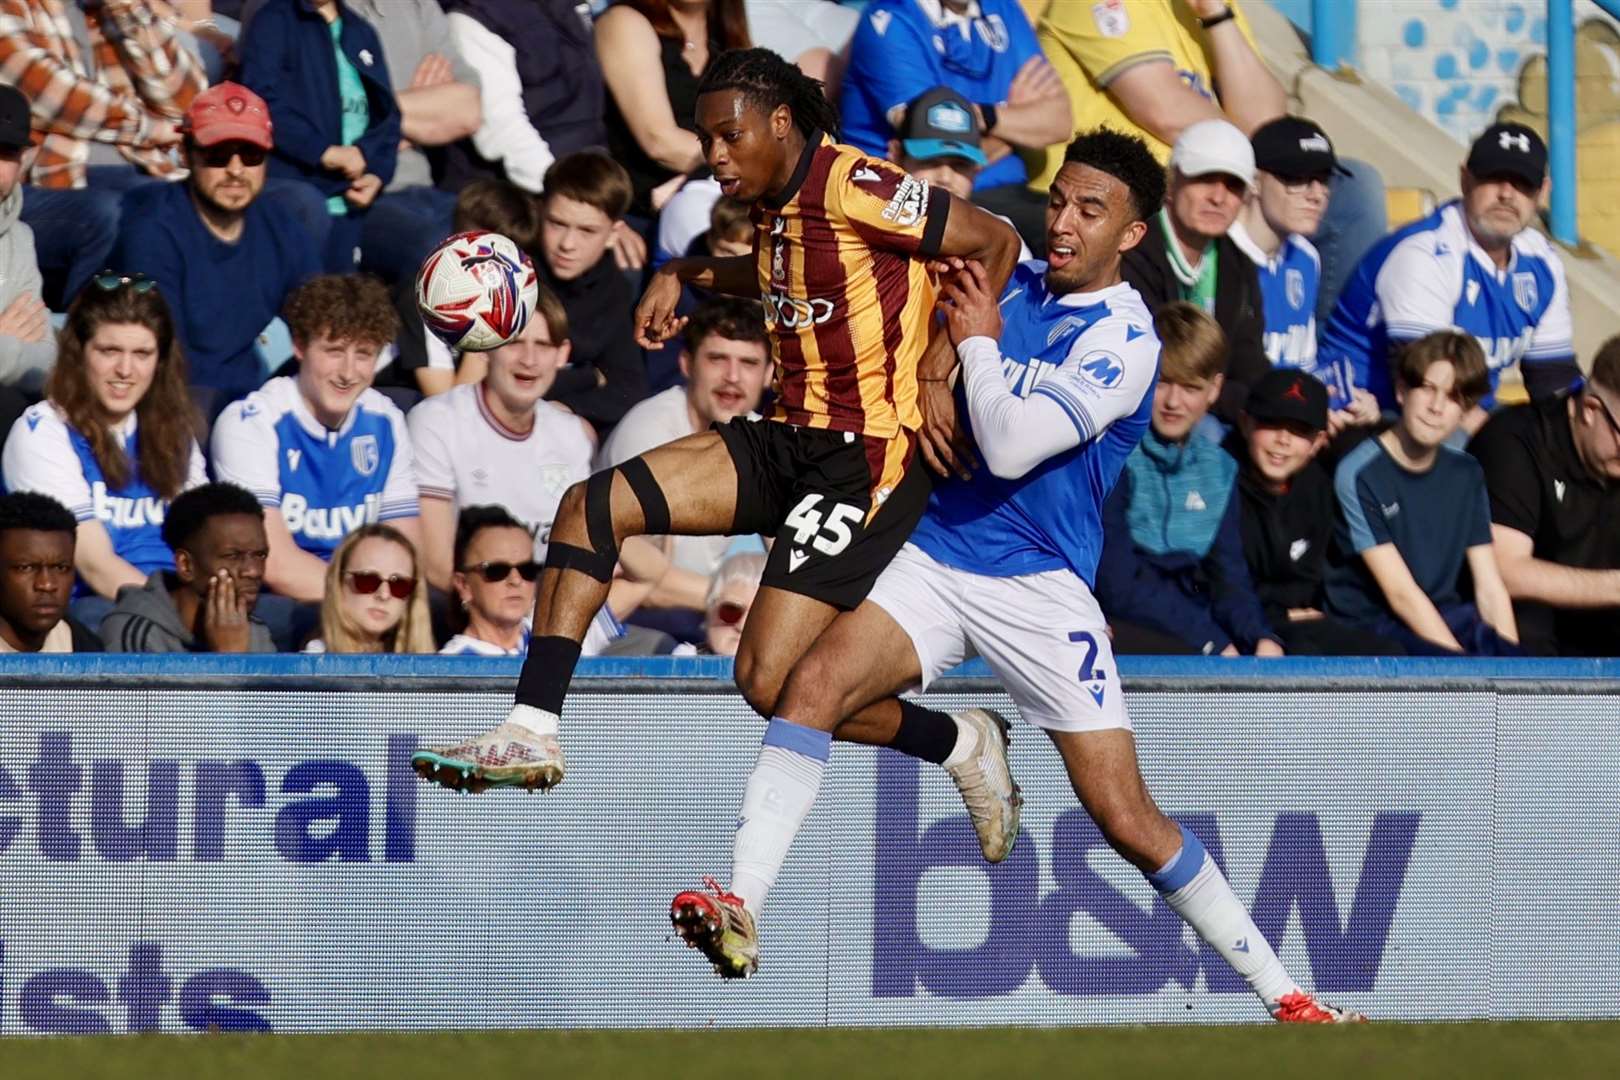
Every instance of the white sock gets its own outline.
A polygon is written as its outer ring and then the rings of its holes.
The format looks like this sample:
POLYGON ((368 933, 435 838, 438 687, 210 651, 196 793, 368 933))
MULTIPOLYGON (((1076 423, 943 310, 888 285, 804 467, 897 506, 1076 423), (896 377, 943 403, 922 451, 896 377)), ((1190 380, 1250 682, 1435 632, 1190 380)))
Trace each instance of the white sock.
POLYGON ((559 718, 557 714, 528 705, 516 704, 512 709, 506 722, 520 727, 537 737, 557 736, 558 732, 559 718))
POLYGON ((1182 826, 1183 846, 1179 854, 1156 873, 1145 875, 1172 908, 1241 975, 1267 1006, 1298 987, 1196 836, 1182 826))
POLYGON ((952 768, 967 760, 977 747, 977 732, 962 720, 953 715, 952 718, 957 728, 957 737, 952 750, 942 764, 944 768, 952 768))
POLYGON ((757 918, 793 841, 815 801, 830 750, 831 734, 773 717, 768 726, 759 758, 746 787, 734 844, 733 873, 730 891, 739 896, 749 912, 757 918))

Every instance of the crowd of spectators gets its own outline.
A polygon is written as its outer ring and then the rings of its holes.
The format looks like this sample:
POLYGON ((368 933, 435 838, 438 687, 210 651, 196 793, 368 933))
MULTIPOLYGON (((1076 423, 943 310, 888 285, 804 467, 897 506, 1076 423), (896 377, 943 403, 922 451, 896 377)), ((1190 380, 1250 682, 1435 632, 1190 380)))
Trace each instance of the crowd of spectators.
MULTIPOLYGON (((1335 153, 1330 133, 1301 115, 1257 52, 1240 0, 791 0, 0 0, 0 636, 0 651, 523 653, 551 524, 564 490, 598 468, 768 406, 774 372, 760 304, 686 290, 682 338, 653 353, 636 346, 630 317, 647 269, 677 255, 741 255, 756 248, 750 213, 708 178, 693 113, 700 76, 723 50, 765 45, 822 81, 849 143, 1007 218, 1034 257, 1045 257, 1047 187, 1073 134, 1104 124, 1142 137, 1167 166, 1167 197, 1123 271, 1153 311, 1163 350, 1149 427, 1107 504, 1097 591, 1120 653, 1620 655, 1620 337, 1605 345, 1580 376, 1562 261, 1534 225, 1548 192, 1545 145, 1528 127, 1496 124, 1460 156, 1459 197, 1389 234, 1377 172, 1335 153), (457 354, 424 329, 414 309, 414 271, 440 239, 470 227, 504 232, 532 257, 542 283, 537 313, 517 340, 489 353, 457 354)), ((629 542, 584 651, 734 653, 764 565, 762 537, 646 537, 629 542)))

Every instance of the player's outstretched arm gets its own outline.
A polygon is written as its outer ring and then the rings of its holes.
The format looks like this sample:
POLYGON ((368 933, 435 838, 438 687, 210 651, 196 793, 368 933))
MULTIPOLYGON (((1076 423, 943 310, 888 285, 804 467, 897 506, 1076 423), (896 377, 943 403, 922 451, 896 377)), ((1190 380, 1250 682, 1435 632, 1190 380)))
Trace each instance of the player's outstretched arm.
POLYGON ((675 315, 684 285, 690 284, 702 289, 750 299, 760 298, 756 263, 753 255, 739 255, 725 258, 676 258, 667 263, 654 274, 636 309, 633 322, 637 345, 645 349, 656 349, 682 331, 687 319, 675 315))

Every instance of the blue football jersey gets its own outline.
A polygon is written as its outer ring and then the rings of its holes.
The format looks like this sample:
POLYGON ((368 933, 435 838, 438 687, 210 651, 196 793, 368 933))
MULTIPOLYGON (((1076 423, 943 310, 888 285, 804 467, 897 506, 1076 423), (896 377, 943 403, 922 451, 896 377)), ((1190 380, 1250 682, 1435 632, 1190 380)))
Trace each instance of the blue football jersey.
MULTIPOLYGON (((886 157, 889 139, 899 137, 890 121, 891 110, 905 106, 937 86, 947 85, 976 105, 1004 103, 1018 71, 1031 57, 1043 55, 1036 33, 1018 0, 980 0, 975 9, 960 15, 935 0, 875 0, 863 12, 850 46, 849 61, 839 98, 843 141, 879 158, 886 157)), ((977 191, 1025 181, 1028 173, 1020 156, 1013 152, 990 164, 974 179, 977 191)))
MULTIPOLYGON (((111 488, 87 438, 70 424, 49 400, 32 405, 16 422, 4 446, 3 468, 6 491, 31 491, 51 496, 71 511, 78 522, 100 521, 117 556, 144 573, 174 569, 173 553, 161 536, 168 503, 139 473, 139 433, 136 413, 130 413, 112 430, 134 468, 123 486, 111 488)), ((189 489, 207 481, 202 454, 194 444, 183 488, 189 489)), ((82 579, 76 584, 75 597, 93 592, 82 579)))
POLYGON ((1502 371, 1521 362, 1574 362, 1569 296, 1562 263, 1543 234, 1528 228, 1513 239, 1510 265, 1501 271, 1471 237, 1458 200, 1441 206, 1435 213, 1388 236, 1372 248, 1355 269, 1321 335, 1320 354, 1324 361, 1344 360, 1354 371, 1356 384, 1371 391, 1386 409, 1396 408, 1389 358, 1390 347, 1452 327, 1477 338, 1486 354, 1493 396, 1502 371))
MULTIPOLYGON (((1147 307, 1132 286, 1122 283, 1094 293, 1055 295, 1046 290, 1044 261, 1029 261, 1017 267, 1001 299, 1003 371, 1012 392, 1022 398, 1040 394, 1058 402, 1081 436, 1080 445, 1050 457, 1017 479, 1001 479, 982 466, 967 480, 940 480, 910 540, 939 562, 979 575, 1008 577, 1068 568, 1092 586, 1102 546, 1101 508, 1128 457, 1149 425, 1160 348, 1147 307)), ((958 388, 960 416, 972 429, 958 388)))
POLYGON ((1319 254, 1309 240, 1297 235, 1287 236, 1275 255, 1267 256, 1245 232, 1240 224, 1234 224, 1228 234, 1235 244, 1254 261, 1261 290, 1264 322, 1263 349, 1272 365, 1299 369, 1315 374, 1317 366, 1317 334, 1314 314, 1319 293, 1321 274, 1319 254))
POLYGON ((364 524, 419 516, 418 497, 410 442, 403 414, 384 395, 369 389, 363 392, 340 428, 331 431, 314 418, 298 391, 295 377, 272 379, 244 400, 232 404, 215 423, 212 444, 217 478, 247 488, 264 506, 278 509, 299 547, 328 560, 345 536, 364 524))

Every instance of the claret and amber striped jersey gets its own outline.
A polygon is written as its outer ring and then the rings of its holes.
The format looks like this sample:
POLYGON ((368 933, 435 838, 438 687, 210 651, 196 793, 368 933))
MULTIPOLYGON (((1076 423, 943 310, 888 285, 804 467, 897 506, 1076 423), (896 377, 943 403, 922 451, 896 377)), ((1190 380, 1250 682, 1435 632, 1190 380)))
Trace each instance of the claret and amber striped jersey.
POLYGON ((751 215, 758 231, 757 267, 769 341, 777 371, 778 393, 772 420, 887 439, 921 426, 915 370, 927 343, 938 289, 924 262, 938 252, 949 210, 949 196, 893 165, 832 141, 819 131, 812 136, 790 182, 780 195, 757 202, 751 215))

